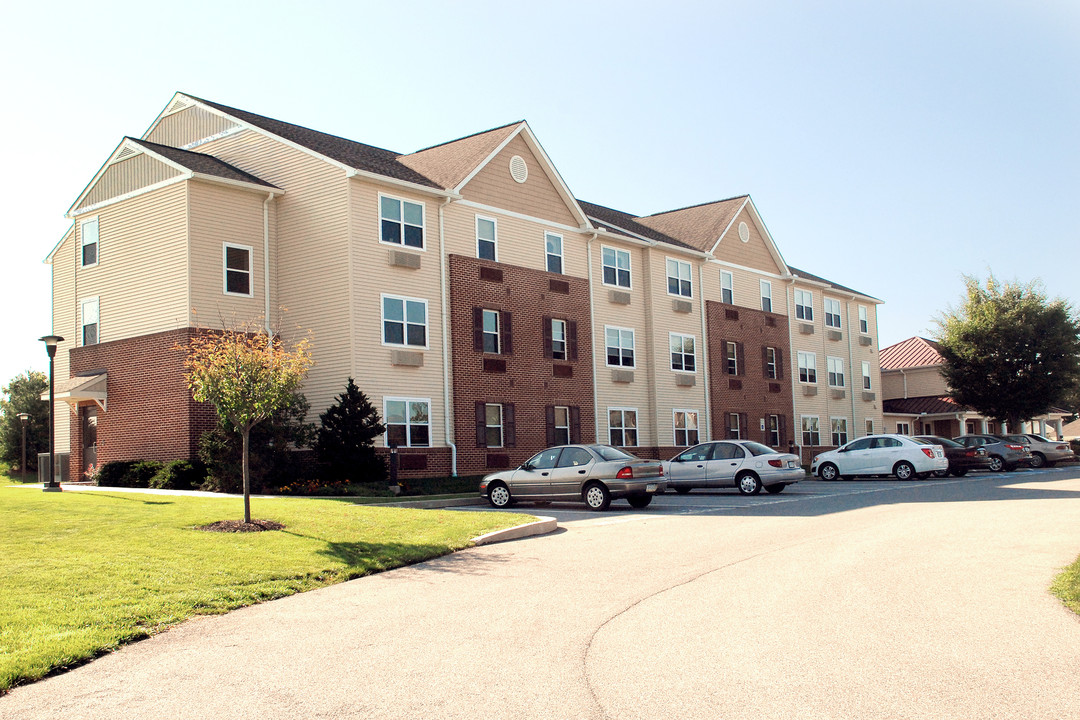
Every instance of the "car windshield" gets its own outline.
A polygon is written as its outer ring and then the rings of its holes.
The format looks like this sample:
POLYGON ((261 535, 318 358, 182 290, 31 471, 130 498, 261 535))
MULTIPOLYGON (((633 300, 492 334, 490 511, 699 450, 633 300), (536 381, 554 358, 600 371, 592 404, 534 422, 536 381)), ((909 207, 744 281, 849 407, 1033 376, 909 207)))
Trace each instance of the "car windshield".
POLYGON ((1034 434, 1029 434, 1026 436, 1039 442, 1050 443, 1052 441, 1043 436, 1034 434))
POLYGON ((604 460, 610 461, 629 460, 635 460, 639 459, 630 454, 611 446, 603 445, 595 445, 590 448, 604 460))
POLYGON ((768 454, 778 454, 778 451, 762 444, 754 442, 746 442, 741 445, 754 456, 758 456, 768 454))

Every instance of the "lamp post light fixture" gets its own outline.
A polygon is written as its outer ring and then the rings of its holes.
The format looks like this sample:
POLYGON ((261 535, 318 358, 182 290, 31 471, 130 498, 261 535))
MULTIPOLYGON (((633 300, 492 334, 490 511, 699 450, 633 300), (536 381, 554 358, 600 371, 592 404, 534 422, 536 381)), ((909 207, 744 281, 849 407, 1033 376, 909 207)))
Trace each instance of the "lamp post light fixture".
POLYGON ((22 431, 22 458, 20 467, 22 472, 22 479, 25 484, 26 481, 26 473, 27 469, 26 460, 26 440, 27 428, 29 423, 30 417, 29 413, 22 412, 17 414, 17 416, 21 423, 22 431))
POLYGON ((56 335, 48 335, 39 339, 45 343, 49 359, 49 463, 47 480, 43 485, 43 492, 55 492, 62 491, 59 482, 56 478, 55 453, 55 437, 54 412, 55 408, 54 391, 54 360, 59 342, 63 342, 64 338, 56 335))

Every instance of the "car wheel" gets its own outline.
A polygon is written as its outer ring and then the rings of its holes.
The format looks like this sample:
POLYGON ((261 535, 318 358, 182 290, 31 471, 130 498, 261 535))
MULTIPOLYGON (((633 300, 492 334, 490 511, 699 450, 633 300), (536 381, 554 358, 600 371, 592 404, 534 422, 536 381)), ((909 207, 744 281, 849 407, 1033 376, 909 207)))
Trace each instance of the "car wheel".
POLYGON ((837 467, 831 463, 827 463, 819 468, 818 474, 821 479, 827 481, 839 480, 841 477, 837 467))
POLYGON ((1047 465, 1045 456, 1040 453, 1033 453, 1030 460, 1030 466, 1036 469, 1041 468, 1047 465))
POLYGON ((488 498, 491 505, 496 508, 505 508, 511 505, 512 499, 509 491, 506 485, 500 482, 492 484, 488 490, 488 498))
POLYGON ((781 484, 772 484, 764 486, 766 491, 771 494, 777 494, 783 492, 787 485, 781 484))
POLYGON ((955 477, 962 477, 966 475, 968 471, 967 469, 962 469, 958 470, 953 470, 952 473, 955 477))
POLYGON ((997 455, 992 455, 990 458, 990 462, 989 469, 994 472, 1003 472, 1005 464, 1002 457, 997 455))
POLYGON ((736 481, 739 492, 744 495, 754 495, 759 493, 762 486, 758 478, 754 474, 747 472, 736 478, 736 481))
POLYGON ((589 509, 596 511, 602 511, 607 509, 610 504, 611 499, 609 490, 601 483, 594 482, 587 485, 583 492, 583 498, 589 509))
POLYGON ((894 475, 900 480, 910 480, 915 475, 915 471, 913 465, 906 461, 900 461, 894 468, 894 475))
POLYGON ((641 509, 647 507, 651 502, 653 498, 653 494, 644 493, 642 494, 636 494, 628 496, 627 499, 628 503, 635 509, 641 509))
POLYGON ((686 494, 690 492, 692 488, 688 486, 675 486, 675 491, 679 494, 686 494))
POLYGON ((932 473, 935 477, 939 478, 943 478, 947 477, 951 472, 947 469, 945 470, 937 470, 932 473))

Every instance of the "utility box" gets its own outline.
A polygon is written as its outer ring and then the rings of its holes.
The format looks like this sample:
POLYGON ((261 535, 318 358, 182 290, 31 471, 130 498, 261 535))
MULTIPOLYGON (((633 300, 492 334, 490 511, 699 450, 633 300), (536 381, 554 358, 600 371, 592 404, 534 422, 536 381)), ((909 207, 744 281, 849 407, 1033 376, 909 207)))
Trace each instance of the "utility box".
MULTIPOLYGON (((54 482, 58 483, 68 478, 70 465, 70 453, 56 453, 55 456, 57 463, 57 471, 54 475, 54 482)), ((48 483, 48 476, 50 456, 49 453, 38 453, 38 481, 44 484, 48 483)))

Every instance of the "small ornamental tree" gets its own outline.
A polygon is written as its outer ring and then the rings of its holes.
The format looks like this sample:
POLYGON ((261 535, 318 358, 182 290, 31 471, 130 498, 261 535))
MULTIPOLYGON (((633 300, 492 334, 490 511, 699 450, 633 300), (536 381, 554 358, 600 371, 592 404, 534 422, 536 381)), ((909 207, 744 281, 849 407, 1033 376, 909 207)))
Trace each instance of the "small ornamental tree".
POLYGON ((242 441, 242 475, 244 499, 244 523, 250 523, 250 489, 249 440, 252 427, 286 407, 301 384, 312 364, 309 339, 302 339, 289 351, 279 336, 271 337, 262 329, 251 332, 228 329, 202 332, 191 339, 186 347, 186 378, 195 400, 213 404, 220 418, 240 434, 242 441))
POLYGON ((22 459, 22 441, 23 425, 17 414, 25 412, 30 415, 26 433, 26 448, 27 468, 19 468, 24 473, 29 469, 36 470, 38 452, 49 452, 48 401, 41 399, 41 394, 48 391, 48 377, 44 372, 28 371, 15 377, 2 390, 3 396, 0 400, 0 460, 13 467, 20 464, 22 459))
POLYGON ((386 430, 377 410, 350 376, 345 392, 337 397, 337 402, 320 415, 321 426, 318 431, 317 452, 329 480, 360 482, 376 482, 386 479, 386 465, 374 450, 374 439, 386 430))

